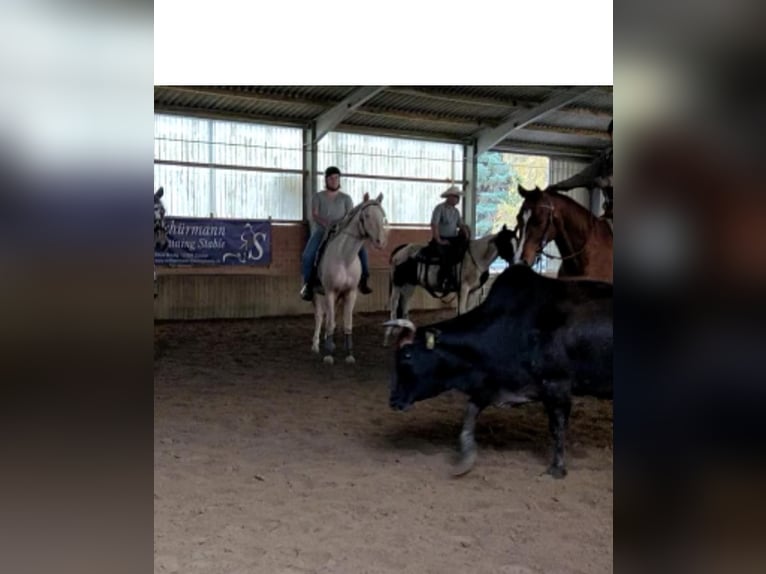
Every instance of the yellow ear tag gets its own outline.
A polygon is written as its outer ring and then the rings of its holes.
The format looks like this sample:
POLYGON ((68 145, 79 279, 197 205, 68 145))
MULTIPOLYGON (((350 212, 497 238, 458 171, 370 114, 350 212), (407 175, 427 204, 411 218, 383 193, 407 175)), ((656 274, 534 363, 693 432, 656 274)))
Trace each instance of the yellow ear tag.
POLYGON ((435 343, 435 337, 434 333, 430 332, 426 332, 426 345, 427 349, 432 350, 434 349, 435 343))

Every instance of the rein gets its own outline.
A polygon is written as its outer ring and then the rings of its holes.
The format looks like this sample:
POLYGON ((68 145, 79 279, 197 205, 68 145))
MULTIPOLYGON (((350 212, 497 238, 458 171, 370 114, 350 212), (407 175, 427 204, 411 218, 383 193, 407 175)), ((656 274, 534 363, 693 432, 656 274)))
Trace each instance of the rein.
POLYGON ((574 258, 582 254, 587 246, 587 238, 582 248, 577 251, 566 256, 558 256, 544 252, 544 248, 546 243, 546 238, 549 227, 553 224, 553 213, 555 209, 552 204, 542 206, 549 210, 549 216, 542 236, 541 243, 536 253, 542 255, 551 259, 566 260, 574 258))
MULTIPOLYGON (((361 215, 362 212, 373 205, 379 205, 376 201, 371 201, 349 212, 346 218, 347 220, 342 220, 338 225, 337 230, 334 235, 346 234, 356 239, 362 240, 370 236, 364 224, 364 220, 360 218, 358 222, 362 231, 361 235, 357 235, 347 230, 353 220, 357 215, 361 215)), ((328 237, 329 242, 330 237, 328 237)))

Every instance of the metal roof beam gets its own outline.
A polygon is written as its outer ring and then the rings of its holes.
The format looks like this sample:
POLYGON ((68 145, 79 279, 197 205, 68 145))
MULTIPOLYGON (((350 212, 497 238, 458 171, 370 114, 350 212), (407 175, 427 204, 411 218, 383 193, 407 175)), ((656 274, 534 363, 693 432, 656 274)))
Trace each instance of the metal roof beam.
POLYGON ((346 124, 339 127, 337 131, 348 133, 352 133, 366 135, 376 135, 404 139, 410 139, 434 142, 460 144, 464 144, 469 138, 464 137, 449 133, 433 131, 434 132, 427 132, 410 129, 398 129, 360 125, 346 124))
POLYGON ((162 104, 155 104, 154 109, 154 113, 176 115, 190 117, 197 117, 205 119, 217 119, 229 121, 249 122, 273 125, 295 127, 306 127, 310 122, 306 121, 294 120, 265 115, 256 114, 245 112, 232 112, 208 109, 206 108, 191 108, 184 106, 170 106, 162 104))
POLYGON ((487 151, 507 137, 510 133, 527 125, 539 119, 549 113, 570 103, 592 88, 590 87, 573 87, 568 89, 555 93, 534 107, 515 111, 498 126, 481 130, 474 135, 477 141, 476 150, 477 155, 487 151))
POLYGON ((601 109, 580 105, 563 106, 559 111, 567 114, 581 116, 585 116, 611 118, 613 114, 611 110, 601 109))
POLYGON ((356 109, 385 89, 387 86, 365 86, 354 91, 340 102, 319 116, 315 120, 315 138, 314 143, 318 142, 323 137, 342 122, 345 118, 352 114, 356 109))
POLYGON ((534 123, 526 125, 525 130, 576 136, 589 137, 594 137, 606 140, 609 139, 608 131, 585 128, 575 128, 560 126, 549 125, 540 123, 534 123))

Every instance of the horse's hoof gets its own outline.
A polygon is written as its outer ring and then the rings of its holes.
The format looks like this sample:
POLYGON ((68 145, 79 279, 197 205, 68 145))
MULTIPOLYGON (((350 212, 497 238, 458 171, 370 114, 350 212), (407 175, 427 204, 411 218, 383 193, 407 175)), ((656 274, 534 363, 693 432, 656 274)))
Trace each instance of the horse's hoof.
POLYGON ((334 364, 334 359, 332 355, 327 355, 323 358, 323 362, 330 365, 334 364))
POLYGON ((320 350, 318 345, 312 345, 311 349, 313 353, 318 354, 319 354, 320 350))
POLYGON ((476 451, 472 451, 462 456, 459 460, 454 466, 452 470, 452 476, 457 478, 463 476, 468 473, 472 470, 475 464, 476 458, 476 451))
POLYGON ((354 357, 352 355, 348 355, 345 359, 345 362, 348 364, 353 364, 356 362, 354 357))

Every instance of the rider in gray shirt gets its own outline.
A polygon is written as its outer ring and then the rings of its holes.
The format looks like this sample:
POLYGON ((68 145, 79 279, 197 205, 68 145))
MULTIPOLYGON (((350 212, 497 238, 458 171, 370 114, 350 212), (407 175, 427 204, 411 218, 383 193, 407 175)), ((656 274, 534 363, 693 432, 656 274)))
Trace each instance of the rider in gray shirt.
MULTIPOLYGON (((440 256, 441 260, 438 277, 439 288, 446 292, 451 290, 457 286, 447 284, 455 261, 456 252, 459 252, 460 232, 465 236, 465 241, 471 236, 468 227, 464 224, 460 213, 456 206, 464 192, 458 190, 456 186, 452 186, 440 195, 446 200, 434 208, 431 221, 432 235, 432 242, 440 256)), ((453 276, 453 283, 457 282, 453 276)))
POLYGON ((322 190, 312 196, 312 219, 311 224, 312 234, 319 230, 325 232, 330 226, 339 221, 353 208, 353 202, 350 196, 341 191, 331 192, 327 190, 322 190))
MULTIPOLYGON (((304 284, 300 293, 303 299, 309 301, 313 300, 313 290, 316 279, 315 274, 315 260, 320 246, 327 230, 335 223, 341 220, 353 207, 353 202, 350 196, 340 190, 340 181, 341 171, 336 167, 329 167, 325 172, 325 189, 319 192, 312 197, 311 235, 302 255, 301 267, 304 284)), ((369 273, 368 258, 366 250, 363 245, 359 253, 362 272, 358 288, 362 294, 368 294, 372 292, 368 284, 369 273)))

